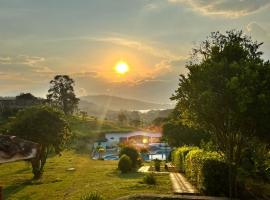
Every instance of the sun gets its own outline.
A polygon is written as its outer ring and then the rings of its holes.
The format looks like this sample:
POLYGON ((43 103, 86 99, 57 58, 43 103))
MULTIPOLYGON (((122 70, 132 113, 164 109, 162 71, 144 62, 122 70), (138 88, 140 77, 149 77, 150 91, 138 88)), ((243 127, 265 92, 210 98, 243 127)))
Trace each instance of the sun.
POLYGON ((125 74, 129 71, 129 67, 127 63, 122 61, 118 62, 115 66, 115 71, 119 74, 125 74))

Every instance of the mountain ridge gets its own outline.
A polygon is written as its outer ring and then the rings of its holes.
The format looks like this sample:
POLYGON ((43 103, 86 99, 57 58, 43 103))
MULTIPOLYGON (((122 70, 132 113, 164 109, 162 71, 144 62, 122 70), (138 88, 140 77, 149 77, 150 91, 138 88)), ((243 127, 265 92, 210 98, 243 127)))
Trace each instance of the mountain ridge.
POLYGON ((81 99, 88 102, 101 106, 105 106, 112 110, 139 110, 158 109, 165 109, 172 108, 172 105, 166 104, 161 104, 157 103, 149 102, 142 100, 121 97, 110 95, 101 94, 99 95, 90 95, 78 97, 81 99))

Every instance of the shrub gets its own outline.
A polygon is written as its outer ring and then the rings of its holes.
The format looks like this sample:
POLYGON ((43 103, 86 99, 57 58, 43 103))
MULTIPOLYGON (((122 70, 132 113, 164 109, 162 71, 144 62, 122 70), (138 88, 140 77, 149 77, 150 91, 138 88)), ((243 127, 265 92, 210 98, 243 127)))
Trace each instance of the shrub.
POLYGON ((132 167, 135 168, 137 167, 138 163, 139 154, 137 150, 134 147, 130 146, 126 146, 122 148, 119 154, 119 158, 120 157, 125 154, 126 155, 131 159, 132 163, 132 167))
POLYGON ((143 179, 143 182, 146 184, 152 185, 156 185, 157 181, 156 182, 156 178, 153 173, 149 173, 145 175, 143 179))
POLYGON ((118 163, 118 168, 122 173, 126 173, 131 171, 132 169, 132 162, 129 156, 128 156, 124 154, 120 157, 120 159, 118 163))
POLYGON ((185 172, 185 162, 186 156, 191 150, 198 149, 198 147, 184 146, 182 147, 181 147, 177 149, 172 152, 172 161, 176 166, 177 170, 181 172, 185 172))
POLYGON ((207 195, 224 195, 224 196, 228 195, 229 187, 229 172, 228 165, 224 162, 217 160, 212 159, 210 160, 206 160, 203 165, 202 167, 201 174, 202 178, 201 187, 207 195))
POLYGON ((161 160, 157 159, 155 159, 154 162, 154 166, 156 171, 160 171, 161 160))
POLYGON ((201 149, 194 149, 188 153, 185 160, 185 167, 186 171, 185 172, 188 178, 194 183, 195 183, 198 189, 209 195, 227 195, 229 186, 228 173, 228 167, 225 163, 222 155, 217 152, 204 151, 201 149))
POLYGON ((86 194, 82 196, 81 196, 80 200, 104 200, 104 199, 99 193, 95 192, 91 192, 91 193, 86 194))

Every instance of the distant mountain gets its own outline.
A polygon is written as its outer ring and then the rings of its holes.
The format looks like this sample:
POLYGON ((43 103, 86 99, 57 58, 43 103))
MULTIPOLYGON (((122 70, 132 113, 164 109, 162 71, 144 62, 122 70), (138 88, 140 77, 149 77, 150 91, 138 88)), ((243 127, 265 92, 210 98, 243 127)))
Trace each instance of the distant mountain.
POLYGON ((96 105, 104 108, 104 107, 110 110, 116 110, 114 111, 121 110, 143 110, 160 109, 164 109, 171 108, 172 106, 168 104, 162 104, 147 102, 134 99, 131 99, 114 96, 106 95, 91 95, 87 96, 80 97, 81 101, 82 99, 83 104, 86 104, 85 100, 86 101, 88 102, 96 105))

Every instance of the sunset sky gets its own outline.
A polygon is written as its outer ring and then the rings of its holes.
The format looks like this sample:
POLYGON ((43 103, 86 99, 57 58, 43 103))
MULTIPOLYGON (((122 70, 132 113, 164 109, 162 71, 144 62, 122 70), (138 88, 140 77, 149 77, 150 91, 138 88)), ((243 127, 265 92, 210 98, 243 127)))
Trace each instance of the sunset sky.
POLYGON ((270 59, 270 0, 118 0, 0 0, 0 96, 14 96, 21 92, 30 92, 37 96, 45 97, 49 86, 49 81, 57 74, 67 74, 74 78, 76 85, 76 93, 80 96, 90 94, 107 94, 161 103, 169 102, 169 98, 177 87, 178 75, 186 72, 184 65, 189 58, 191 48, 204 39, 213 31, 223 31, 233 29, 241 29, 258 41, 264 41, 262 49, 265 59, 270 59), (115 65, 120 62, 124 62, 129 66, 129 70, 123 74, 115 72, 115 65))

